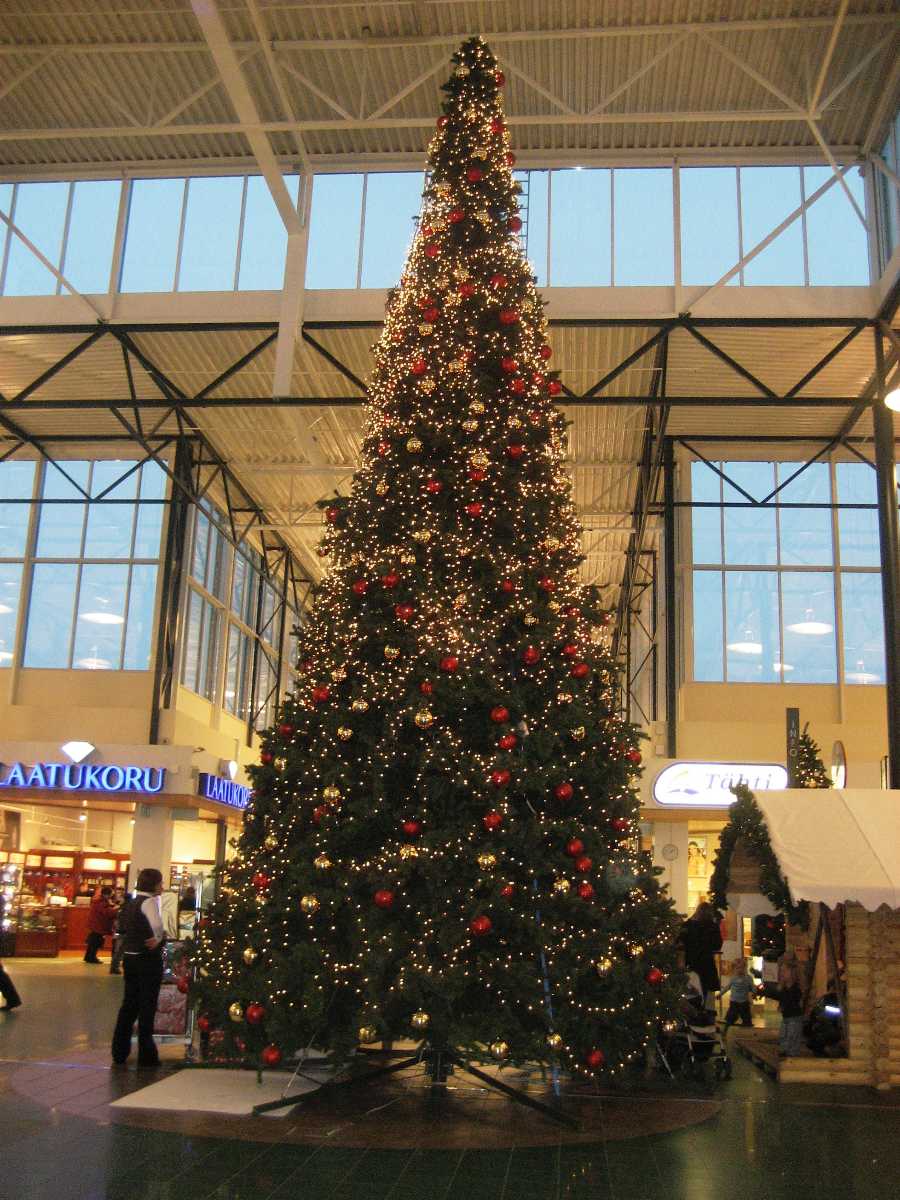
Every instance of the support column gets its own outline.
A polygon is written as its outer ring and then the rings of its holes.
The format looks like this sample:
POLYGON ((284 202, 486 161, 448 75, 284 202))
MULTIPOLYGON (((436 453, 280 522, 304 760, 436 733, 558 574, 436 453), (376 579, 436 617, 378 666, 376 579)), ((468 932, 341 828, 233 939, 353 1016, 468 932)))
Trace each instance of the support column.
POLYGON ((677 757, 677 669, 678 661, 676 609, 676 528, 674 498, 675 488, 673 439, 667 436, 664 445, 663 469, 664 543, 665 670, 666 756, 673 759, 677 757))
POLYGON ((677 911, 683 914, 687 913, 688 899, 688 850, 689 834, 687 821, 659 821, 653 820, 653 864, 662 871, 658 881, 667 887, 670 898, 674 901, 677 911))
POLYGON ((900 531, 898 527, 898 511, 893 422, 892 414, 885 404, 885 372, 883 336, 877 328, 874 332, 876 368, 876 396, 872 407, 875 450, 884 623, 889 781, 890 788, 900 788, 900 616, 900 531))
POLYGON ((143 868, 156 868, 162 872, 164 887, 168 887, 169 873, 171 864, 174 824, 171 810, 163 805, 148 805, 139 803, 135 811, 128 884, 129 890, 133 888, 138 874, 143 868))

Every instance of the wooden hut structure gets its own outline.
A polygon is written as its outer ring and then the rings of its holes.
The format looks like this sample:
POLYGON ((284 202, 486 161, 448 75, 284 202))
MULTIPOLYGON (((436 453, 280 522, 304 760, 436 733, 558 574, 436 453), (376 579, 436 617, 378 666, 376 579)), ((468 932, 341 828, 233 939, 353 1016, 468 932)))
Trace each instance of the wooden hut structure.
POLYGON ((900 790, 789 790, 740 795, 733 821, 743 822, 722 843, 730 848, 719 874, 719 893, 733 912, 747 916, 783 911, 787 919, 785 937, 787 950, 794 950, 806 970, 808 1004, 834 984, 840 998, 846 1029, 846 1057, 805 1056, 780 1060, 765 1030, 736 1034, 746 1049, 756 1044, 757 1057, 767 1060, 782 1082, 862 1084, 884 1089, 900 1085, 900 790), (748 796, 758 812, 748 807, 748 796))

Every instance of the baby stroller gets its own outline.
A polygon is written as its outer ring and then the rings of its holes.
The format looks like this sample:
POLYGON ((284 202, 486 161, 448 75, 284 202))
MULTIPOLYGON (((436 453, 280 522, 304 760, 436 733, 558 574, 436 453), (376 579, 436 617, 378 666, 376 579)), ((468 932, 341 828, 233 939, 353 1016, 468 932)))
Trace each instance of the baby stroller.
POLYGON ((711 1064, 717 1081, 732 1078, 732 1063, 728 1056, 713 1013, 705 1007, 703 990, 696 972, 688 974, 686 986, 681 1000, 679 1016, 662 1030, 657 1040, 657 1054, 664 1070, 673 1078, 678 1073, 700 1079, 706 1078, 707 1065, 711 1064))

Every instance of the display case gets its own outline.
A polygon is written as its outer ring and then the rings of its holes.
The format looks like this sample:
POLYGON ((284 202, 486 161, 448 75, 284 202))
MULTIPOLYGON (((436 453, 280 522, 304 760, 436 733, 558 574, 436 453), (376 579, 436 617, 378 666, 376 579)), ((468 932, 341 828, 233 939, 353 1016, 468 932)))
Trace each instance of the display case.
POLYGON ((64 921, 65 909, 57 906, 44 905, 21 899, 16 909, 12 930, 13 953, 19 957, 57 957, 59 953, 62 928, 64 921))
POLYGON ((19 898, 22 879, 22 864, 14 862, 7 861, 0 863, 0 956, 14 954, 14 942, 13 929, 15 921, 15 913, 19 898))

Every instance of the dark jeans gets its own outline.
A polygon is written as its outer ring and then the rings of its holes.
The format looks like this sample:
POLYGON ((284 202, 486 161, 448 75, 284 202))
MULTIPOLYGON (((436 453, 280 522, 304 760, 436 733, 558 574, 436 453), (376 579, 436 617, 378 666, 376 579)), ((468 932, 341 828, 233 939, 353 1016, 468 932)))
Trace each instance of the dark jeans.
POLYGON ((10 977, 0 964, 0 993, 9 1008, 18 1007, 21 1003, 20 997, 10 977))
POLYGON ((124 937, 120 934, 116 934, 113 938, 110 962, 110 973, 118 973, 121 969, 124 947, 124 937))
POLYGON ((158 1052, 153 1037, 153 1029, 163 971, 162 953, 147 953, 125 955, 123 961, 124 983, 124 994, 112 1041, 112 1059, 118 1063, 124 1063, 129 1056, 134 1022, 138 1021, 138 1063, 152 1064, 158 1061, 158 1052))
POLYGON ((726 1030, 740 1019, 742 1025, 748 1027, 752 1027, 752 1018, 750 1001, 739 1002, 733 1001, 730 1004, 725 1017, 725 1026, 726 1030))
POLYGON ((96 932, 88 932, 86 940, 86 948, 84 958, 84 962, 98 962, 97 953, 102 947, 104 939, 104 935, 96 932))

